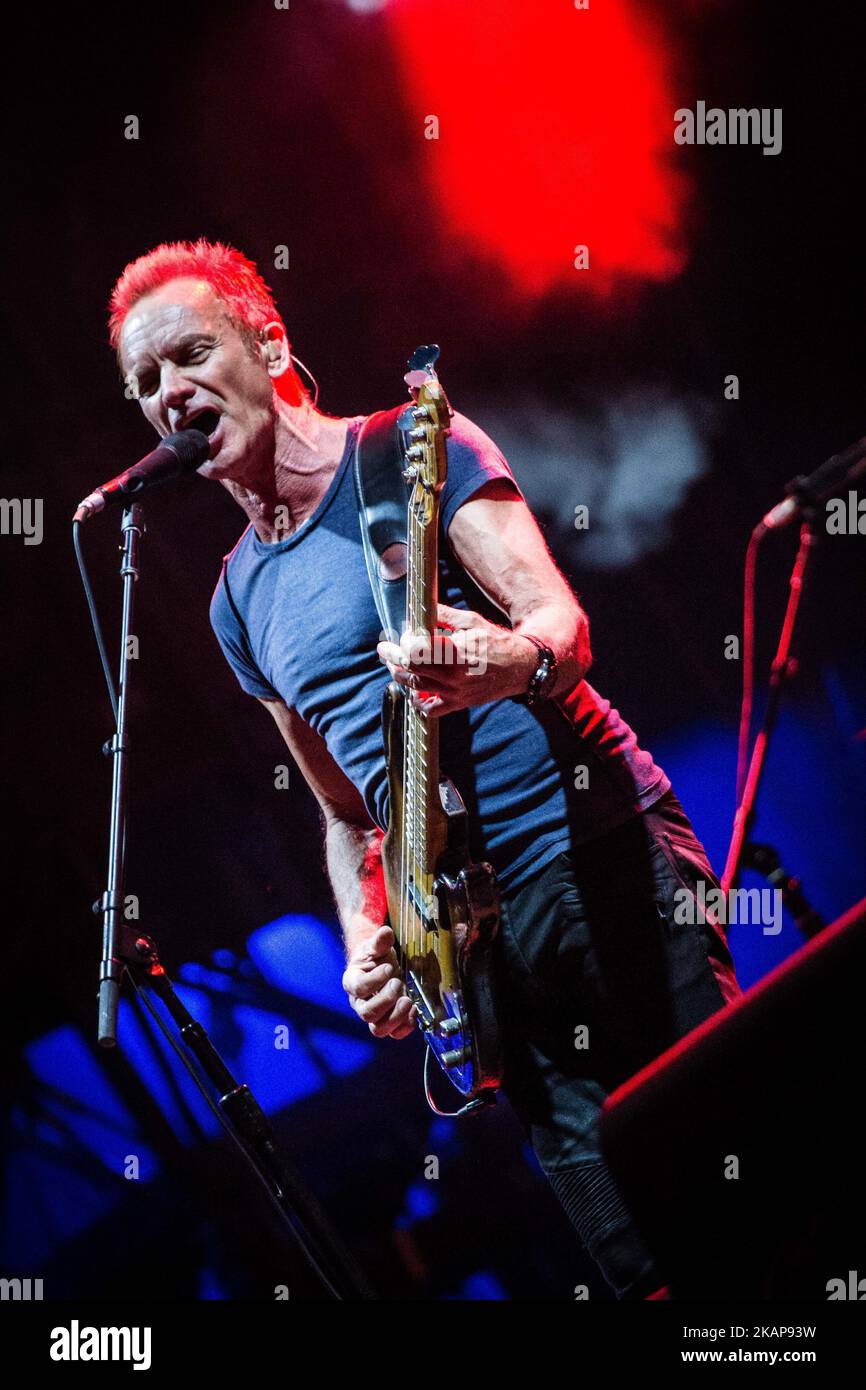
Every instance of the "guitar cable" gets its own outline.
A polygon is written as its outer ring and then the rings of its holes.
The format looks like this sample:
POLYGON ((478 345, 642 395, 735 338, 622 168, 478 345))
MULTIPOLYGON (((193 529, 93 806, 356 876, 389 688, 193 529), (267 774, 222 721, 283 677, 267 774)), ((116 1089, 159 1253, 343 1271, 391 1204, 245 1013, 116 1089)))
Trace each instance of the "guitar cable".
POLYGON ((482 1099, 476 1098, 454 1111, 448 1111, 440 1109, 433 1099, 430 1083, 429 1063, 432 1051, 428 1043, 425 1050, 423 1069, 423 1078, 425 1094, 429 1107, 437 1116, 456 1119, 479 1109, 486 1109, 490 1102, 482 1099))

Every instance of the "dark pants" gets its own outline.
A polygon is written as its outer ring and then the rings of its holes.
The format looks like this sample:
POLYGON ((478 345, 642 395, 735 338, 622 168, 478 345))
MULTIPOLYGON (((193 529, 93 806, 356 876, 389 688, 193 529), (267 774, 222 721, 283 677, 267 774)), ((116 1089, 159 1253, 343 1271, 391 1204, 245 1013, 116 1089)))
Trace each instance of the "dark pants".
POLYGON ((640 1299, 666 1281, 632 1223, 599 1150, 599 1110, 610 1091, 741 992, 722 928, 707 922, 696 903, 693 915, 675 910, 703 879, 706 893, 719 884, 677 798, 670 792, 649 809, 613 831, 558 856, 512 896, 504 896, 498 951, 500 997, 506 1038, 503 1090, 523 1125, 541 1165, 580 1236, 619 1299, 640 1299), (695 925, 681 924, 684 914, 697 918, 695 925))

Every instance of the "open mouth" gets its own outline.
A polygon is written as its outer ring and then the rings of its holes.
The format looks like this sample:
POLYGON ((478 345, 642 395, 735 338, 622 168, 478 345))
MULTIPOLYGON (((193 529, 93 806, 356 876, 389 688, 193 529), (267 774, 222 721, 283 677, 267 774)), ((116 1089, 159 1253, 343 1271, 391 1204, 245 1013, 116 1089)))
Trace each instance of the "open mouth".
POLYGON ((221 418, 218 412, 207 408, 189 419, 183 429, 195 428, 209 437, 213 434, 217 427, 221 418))

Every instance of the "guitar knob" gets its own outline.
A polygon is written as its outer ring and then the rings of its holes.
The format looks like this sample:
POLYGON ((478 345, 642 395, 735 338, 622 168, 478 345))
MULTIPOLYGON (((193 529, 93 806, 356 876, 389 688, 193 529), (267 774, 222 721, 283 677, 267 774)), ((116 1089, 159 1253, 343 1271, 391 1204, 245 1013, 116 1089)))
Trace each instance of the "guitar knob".
POLYGON ((452 1017, 447 1017, 439 1024, 439 1030, 440 1034, 448 1036, 460 1031, 461 1024, 459 1019, 452 1017))
POLYGON ((465 1049, 461 1048, 451 1050, 443 1053, 440 1060, 443 1067, 450 1070, 462 1065, 466 1059, 465 1049))

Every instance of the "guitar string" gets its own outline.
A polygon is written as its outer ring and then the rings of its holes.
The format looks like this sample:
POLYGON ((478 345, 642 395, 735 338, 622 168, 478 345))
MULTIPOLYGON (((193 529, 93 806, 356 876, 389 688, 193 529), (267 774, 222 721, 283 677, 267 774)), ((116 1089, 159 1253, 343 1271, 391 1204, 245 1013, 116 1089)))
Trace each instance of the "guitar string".
POLYGON ((406 937, 406 894, 404 886, 406 882, 407 866, 406 807, 405 799, 407 782, 408 734, 406 701, 402 700, 403 735, 403 803, 401 809, 400 854, 400 879, 401 885, 400 906, 399 941, 402 957, 401 965, 404 983, 408 980, 409 960, 406 937))
MULTIPOLYGON (((410 717, 412 734, 411 795, 413 857, 413 882, 415 893, 415 909, 413 915, 414 948, 419 964, 423 954, 424 936, 423 918, 418 910, 419 899, 423 903, 423 874, 425 866, 424 846, 422 842, 423 830, 423 820, 419 781, 420 714, 410 701, 410 717)), ((418 633, 423 615, 422 610, 422 578, 421 567, 423 536, 417 508, 413 515, 412 602, 411 631, 413 635, 418 633)), ((419 967, 419 974, 423 981, 423 972, 419 967)))
MULTIPOLYGON (((402 971, 404 982, 408 981, 411 956, 410 945, 408 938, 408 881, 410 848, 408 840, 407 803, 409 780, 409 720, 408 703, 405 698, 401 701, 403 725, 403 770, 401 820, 401 883, 400 906, 400 945, 403 956, 402 971)), ((411 519, 410 522, 410 542, 409 549, 411 554, 411 519)), ((411 607, 411 590, 407 601, 411 607)))
MULTIPOLYGON (((401 941, 407 953, 406 972, 412 958, 422 959, 426 937, 424 911, 426 907, 428 760, 429 747, 427 721, 406 696, 404 702, 403 814, 401 820, 401 880, 405 887, 401 897, 401 941), (409 874, 423 910, 419 912, 409 894, 409 874)), ((410 501, 409 514, 408 578, 408 623, 410 635, 416 635, 421 627, 428 633, 430 615, 423 610, 423 564, 418 561, 425 559, 424 529, 418 518, 417 509, 410 501)), ((438 959, 439 940, 436 936, 432 948, 438 959)))
MULTIPOLYGON (((426 830, 425 722, 423 714, 412 706, 412 799, 414 858, 414 881, 417 895, 420 899, 421 911, 415 911, 414 920, 417 937, 416 951, 420 960, 425 955, 426 937, 424 910, 426 906, 426 883, 427 859, 426 830)), ((416 635, 426 629, 426 615, 424 611, 424 528, 417 512, 414 519, 414 550, 412 570, 413 610, 412 630, 416 635)))
MULTIPOLYGON (((404 784, 408 819, 411 880, 414 886, 417 879, 416 808, 415 781, 415 728, 414 711, 411 700, 411 695, 408 691, 405 697, 407 728, 407 747, 409 751, 407 778, 404 784)), ((417 530, 415 522, 414 508, 410 506, 409 587, 408 627, 410 633, 414 630, 417 598, 415 553, 417 545, 417 530)), ((411 949, 413 959, 417 953, 416 940, 417 922, 407 884, 407 896, 411 918, 411 949)))
MULTIPOLYGON (((413 960, 420 955, 420 939, 418 917, 415 901, 418 882, 418 817, 416 772, 417 764, 417 717, 409 692, 406 699, 408 713, 410 758, 408 782, 409 793, 410 843, 412 894, 410 901, 412 948, 413 960)), ((418 591, 417 586, 417 560, 418 538, 417 518, 413 510, 412 539, 412 557, 410 583, 410 603, 409 626, 410 634, 414 633, 417 622, 418 591)))

